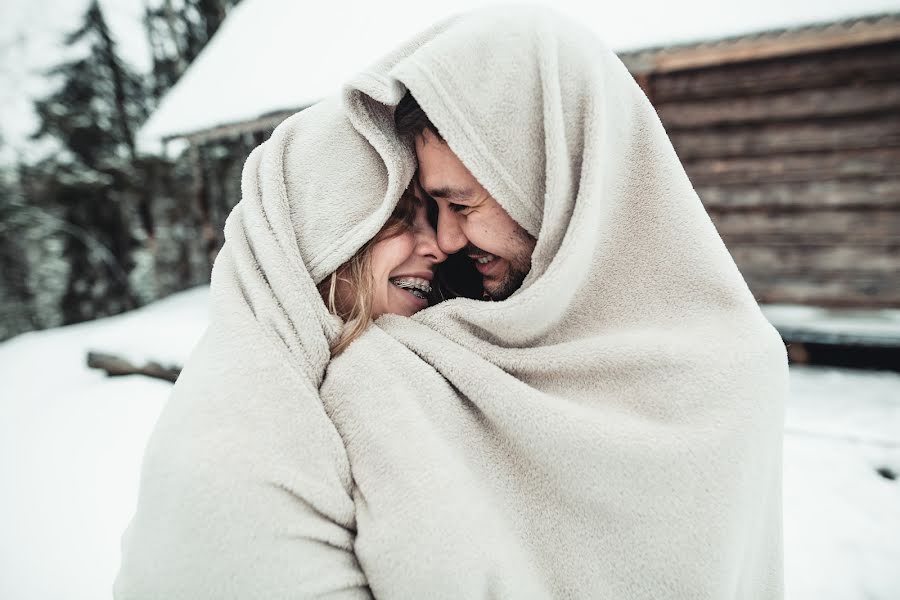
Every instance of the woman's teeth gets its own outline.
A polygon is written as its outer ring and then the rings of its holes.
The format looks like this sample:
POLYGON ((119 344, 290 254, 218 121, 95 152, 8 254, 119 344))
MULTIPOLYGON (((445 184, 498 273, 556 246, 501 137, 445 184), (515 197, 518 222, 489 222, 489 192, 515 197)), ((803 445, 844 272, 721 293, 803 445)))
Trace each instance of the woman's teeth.
POLYGON ((409 277, 403 277, 399 278, 390 279, 390 282, 398 287, 407 291, 416 297, 425 300, 432 289, 429 281, 421 278, 409 277))

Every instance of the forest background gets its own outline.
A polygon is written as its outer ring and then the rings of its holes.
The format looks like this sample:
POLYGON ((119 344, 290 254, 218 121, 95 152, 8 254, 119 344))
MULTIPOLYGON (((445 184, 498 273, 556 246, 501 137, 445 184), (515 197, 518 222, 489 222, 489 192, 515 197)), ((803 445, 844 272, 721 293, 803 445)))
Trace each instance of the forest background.
MULTIPOLYGON (((50 82, 49 93, 33 101, 38 124, 30 137, 41 153, 9 153, 10 145, 0 137, 0 254, 3 284, 0 288, 0 341, 26 331, 75 323, 126 311, 208 280, 216 243, 211 243, 210 230, 222 225, 210 223, 208 211, 192 192, 196 183, 191 171, 201 166, 177 153, 144 154, 138 151, 135 133, 208 42, 238 0, 150 0, 144 5, 143 30, 151 56, 149 72, 141 72, 125 60, 101 2, 91 0, 80 21, 59 41, 66 47, 65 58, 46 72, 50 82)), ((246 151, 242 144, 208 148, 200 160, 217 161, 246 151)), ((223 162, 242 162, 243 155, 223 162)))

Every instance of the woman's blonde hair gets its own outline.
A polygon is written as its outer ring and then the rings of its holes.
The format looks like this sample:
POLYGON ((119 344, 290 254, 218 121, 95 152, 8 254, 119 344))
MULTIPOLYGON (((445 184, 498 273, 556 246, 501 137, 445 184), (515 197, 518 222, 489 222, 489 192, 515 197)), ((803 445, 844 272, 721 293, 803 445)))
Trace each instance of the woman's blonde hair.
POLYGON ((372 271, 372 248, 379 242, 401 234, 413 225, 419 200, 410 188, 402 194, 394 211, 386 223, 374 238, 365 244, 355 255, 319 284, 318 289, 329 311, 338 316, 345 322, 340 335, 331 348, 332 356, 337 356, 347 348, 355 339, 361 335, 372 321, 375 282, 372 271), (343 290, 338 289, 341 283, 343 290))

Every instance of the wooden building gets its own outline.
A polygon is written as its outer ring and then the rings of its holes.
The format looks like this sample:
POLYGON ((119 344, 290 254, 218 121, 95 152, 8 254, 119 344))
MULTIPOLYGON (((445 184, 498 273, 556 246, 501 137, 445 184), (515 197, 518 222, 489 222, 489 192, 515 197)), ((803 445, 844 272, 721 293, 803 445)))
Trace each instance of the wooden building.
POLYGON ((653 102, 697 191, 756 297, 763 303, 786 303, 833 307, 900 307, 900 15, 889 15, 798 29, 772 32, 709 43, 628 53, 620 56, 653 102))

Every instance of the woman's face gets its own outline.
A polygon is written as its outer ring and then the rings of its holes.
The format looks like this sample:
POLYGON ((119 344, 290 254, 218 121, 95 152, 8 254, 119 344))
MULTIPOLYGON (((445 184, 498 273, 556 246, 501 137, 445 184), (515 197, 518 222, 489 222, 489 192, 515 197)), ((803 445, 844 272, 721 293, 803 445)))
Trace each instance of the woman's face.
POLYGON ((371 265, 374 278, 373 303, 373 319, 387 313, 409 316, 428 306, 428 299, 435 266, 445 261, 447 257, 437 245, 436 232, 429 222, 424 201, 417 200, 412 226, 395 236, 376 242, 371 248, 371 265))

